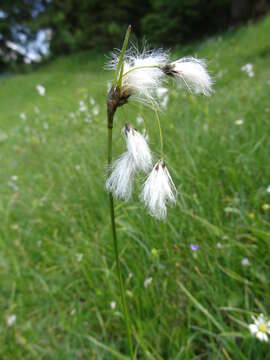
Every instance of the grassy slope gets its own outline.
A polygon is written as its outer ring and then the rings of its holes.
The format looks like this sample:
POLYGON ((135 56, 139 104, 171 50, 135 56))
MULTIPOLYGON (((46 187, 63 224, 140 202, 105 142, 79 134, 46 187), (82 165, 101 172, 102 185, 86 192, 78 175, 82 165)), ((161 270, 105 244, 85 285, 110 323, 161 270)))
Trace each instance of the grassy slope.
MULTIPOLYGON (((179 192, 177 207, 169 210, 168 220, 164 225, 149 217, 138 201, 139 181, 133 202, 127 203, 117 202, 117 220, 122 262, 138 357, 144 359, 244 359, 248 358, 265 359, 270 347, 250 337, 247 325, 253 312, 270 313, 269 253, 270 249, 269 212, 262 210, 263 204, 270 202, 266 189, 270 182, 269 152, 270 76, 270 17, 261 22, 204 42, 201 46, 182 50, 181 54, 194 54, 210 60, 210 70, 216 76, 215 94, 207 100, 172 88, 168 111, 161 115, 163 126, 167 162, 179 192), (251 79, 239 69, 248 62, 254 63, 255 77, 251 79), (190 242, 200 245, 196 258, 189 247, 190 242), (154 280, 146 290, 142 284, 150 275, 154 280), (248 256, 250 267, 242 267, 241 259, 248 256), (239 117, 244 119, 243 125, 234 124, 239 117), (221 70, 224 76, 217 76, 221 70)), ((127 343, 121 314, 110 229, 107 195, 104 190, 106 162, 106 82, 111 75, 102 71, 103 58, 90 53, 60 59, 30 75, 22 75, 0 80, 0 216, 0 358, 5 359, 109 359, 120 358, 112 351, 127 353, 127 343), (79 100, 86 100, 91 114, 90 95, 98 104, 101 112, 87 124, 84 114, 72 116, 77 111, 79 100), (8 329, 4 318, 11 314, 17 314, 16 324, 8 329), (47 91, 44 97, 38 95, 34 87, 39 83, 43 84, 47 91), (23 123, 19 116, 23 111, 28 119, 23 123), (111 310, 110 301, 116 301, 116 310, 111 310), (33 110, 36 105, 40 110, 39 115, 33 110)), ((119 131, 126 120, 134 123, 137 113, 143 115, 150 135, 151 148, 158 152, 158 132, 153 113, 133 103, 118 111, 114 136, 116 157, 125 147, 119 131)))

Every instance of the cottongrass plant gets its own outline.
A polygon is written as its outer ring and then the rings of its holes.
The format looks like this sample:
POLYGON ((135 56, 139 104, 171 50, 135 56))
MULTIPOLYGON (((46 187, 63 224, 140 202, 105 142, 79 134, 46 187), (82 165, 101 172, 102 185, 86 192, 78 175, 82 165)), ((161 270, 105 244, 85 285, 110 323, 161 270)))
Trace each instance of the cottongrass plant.
POLYGON ((157 110, 164 108, 160 91, 169 78, 174 79, 178 84, 186 86, 188 90, 194 93, 201 93, 207 96, 211 94, 212 88, 212 80, 207 71, 205 61, 190 57, 186 57, 172 62, 168 53, 162 49, 138 51, 135 47, 127 48, 131 27, 128 27, 121 51, 113 52, 110 60, 107 65, 107 69, 114 70, 115 74, 107 99, 108 135, 108 177, 106 183, 106 187, 109 193, 112 230, 114 249, 123 313, 126 325, 131 359, 134 359, 133 345, 122 276, 120 266, 115 220, 114 197, 127 201, 131 199, 133 182, 138 172, 150 173, 142 187, 140 198, 150 214, 157 219, 165 220, 167 213, 167 205, 176 203, 177 191, 164 160, 163 147, 163 139, 160 119, 157 110), (160 137, 160 157, 153 167, 152 155, 145 136, 141 134, 130 124, 126 124, 122 132, 125 138, 127 150, 112 164, 112 134, 115 113, 118 107, 122 106, 132 100, 143 102, 152 108, 156 116, 160 137))

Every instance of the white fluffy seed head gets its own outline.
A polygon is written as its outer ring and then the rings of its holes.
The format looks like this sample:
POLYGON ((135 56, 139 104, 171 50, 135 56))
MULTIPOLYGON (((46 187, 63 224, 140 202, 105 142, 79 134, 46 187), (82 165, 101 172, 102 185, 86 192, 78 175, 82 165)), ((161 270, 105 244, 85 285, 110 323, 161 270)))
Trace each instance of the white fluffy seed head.
POLYGON ((171 177, 167 168, 162 160, 159 160, 155 165, 153 169, 145 182, 141 195, 141 200, 142 200, 152 216, 156 217, 158 219, 166 219, 167 209, 166 207, 167 203, 175 204, 176 200, 176 189, 171 177))
POLYGON ((150 149, 144 136, 141 134, 134 128, 130 124, 126 124, 123 131, 126 141, 127 148, 129 153, 132 157, 134 161, 134 165, 136 169, 139 169, 145 172, 148 171, 152 164, 152 158, 150 149))
MULTIPOLYGON (((156 89, 160 87, 166 76, 162 69, 168 62, 168 55, 163 49, 153 50, 144 50, 140 52, 134 47, 133 47, 127 51, 125 55, 123 76, 122 81, 122 92, 127 95, 136 100, 148 103, 158 103, 156 93, 156 89)), ((117 68, 119 57, 119 53, 112 53, 111 59, 107 65, 107 68, 112 70, 117 68)))
POLYGON ((125 152, 113 164, 111 173, 109 177, 106 182, 106 189, 110 192, 117 198, 125 200, 129 200, 132 194, 132 187, 133 179, 135 172, 135 165, 133 157, 129 152, 125 152))
POLYGON ((186 57, 173 62, 169 66, 169 73, 177 80, 182 84, 183 82, 191 92, 202 93, 207 96, 211 93, 212 89, 213 81, 207 71, 206 64, 203 60, 198 59, 191 57, 186 57))

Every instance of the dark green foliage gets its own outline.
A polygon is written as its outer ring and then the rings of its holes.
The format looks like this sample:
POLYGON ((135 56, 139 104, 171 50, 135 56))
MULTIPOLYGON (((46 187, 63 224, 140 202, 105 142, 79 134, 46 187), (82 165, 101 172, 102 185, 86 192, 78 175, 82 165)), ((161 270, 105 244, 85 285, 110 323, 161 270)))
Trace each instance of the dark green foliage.
POLYGON ((48 26, 53 28, 52 51, 54 54, 72 52, 81 49, 95 48, 100 49, 106 49, 118 46, 128 25, 132 24, 137 35, 139 35, 141 17, 149 10, 148 1, 138 2, 134 3, 122 0, 109 0, 105 2, 97 0, 81 0, 83 1, 69 0, 64 2, 60 0, 54 0, 50 5, 48 9, 48 26))
POLYGON ((267 0, 260 1, 264 5, 259 8, 250 0, 169 0, 155 0, 137 1, 111 0, 104 1, 92 0, 68 0, 64 2, 60 0, 54 0, 49 4, 48 13, 48 26, 53 28, 52 50, 54 54, 71 52, 81 49, 95 48, 100 49, 110 49, 121 44, 123 34, 130 23, 133 28, 133 33, 138 37, 144 36, 153 44, 163 44, 172 46, 206 34, 221 30, 232 24, 245 20, 267 10, 267 0))
POLYGON ((5 44, 8 39, 18 43, 22 42, 14 32, 15 27, 20 27, 21 32, 25 33, 26 41, 32 40, 39 28, 49 28, 53 29, 51 44, 51 54, 56 55, 75 52, 81 50, 94 48, 98 51, 108 50, 121 44, 123 34, 130 23, 133 28, 133 36, 139 38, 145 37, 151 44, 156 45, 174 46, 202 36, 222 30, 227 27, 257 16, 266 13, 269 8, 269 0, 254 1, 250 0, 142 0, 135 1, 117 0, 108 0, 104 1, 96 0, 1 0, 0 10, 9 16, 0 19, 0 58, 4 58, 10 51, 5 44))
POLYGON ((17 44, 23 49, 28 42, 34 39, 38 30, 40 29, 41 25, 39 18, 39 14, 45 10, 47 2, 46 0, 1 0, 0 7, 0 69, 8 64, 23 62, 23 50, 16 51, 8 45, 11 42, 17 44))
POLYGON ((172 0, 168 2, 165 0, 152 0, 152 11, 143 18, 142 23, 142 28, 147 37, 152 39, 153 43, 159 43, 171 45, 174 45, 180 41, 186 41, 203 34, 220 29, 230 22, 230 0, 206 1, 208 0, 184 0, 180 1, 176 0, 172 0))

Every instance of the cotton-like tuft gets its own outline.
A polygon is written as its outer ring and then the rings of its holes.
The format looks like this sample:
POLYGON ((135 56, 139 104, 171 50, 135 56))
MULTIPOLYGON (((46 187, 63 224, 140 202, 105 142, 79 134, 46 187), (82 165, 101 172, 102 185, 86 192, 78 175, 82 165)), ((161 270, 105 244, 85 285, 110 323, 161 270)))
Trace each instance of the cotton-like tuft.
POLYGON ((126 124, 123 130, 124 136, 125 134, 126 143, 129 154, 133 157, 134 163, 135 168, 144 171, 144 172, 148 171, 152 164, 152 155, 146 140, 145 137, 129 124, 126 124))
POLYGON ((106 182, 106 189, 110 192, 117 198, 125 200, 129 200, 132 194, 132 187, 133 179, 135 172, 135 165, 133 157, 129 152, 124 152, 115 162, 112 167, 112 171, 109 177, 106 182))
MULTIPOLYGON (((122 92, 126 98, 126 96, 131 97, 136 100, 152 104, 153 103, 158 104, 158 99, 156 95, 156 89, 161 86, 166 77, 164 71, 161 69, 168 63, 168 54, 161 49, 157 50, 145 50, 140 53, 134 46, 126 52, 124 62, 124 68, 122 82, 122 92)), ((118 63, 119 57, 118 53, 113 53, 111 59, 107 65, 107 69, 116 69, 118 63)))
POLYGON ((206 65, 204 61, 191 57, 186 57, 181 59, 180 59, 171 63, 168 68, 169 69, 168 74, 172 75, 175 79, 179 81, 182 85, 183 82, 191 92, 198 93, 202 93, 207 96, 212 92, 212 86, 213 82, 210 76, 207 71, 206 65))
POLYGON ((165 219, 167 214, 167 209, 166 207, 167 203, 175 204, 176 200, 176 189, 171 177, 167 168, 162 160, 159 160, 155 165, 153 169, 144 184, 143 189, 141 195, 141 199, 144 203, 150 214, 158 219, 165 219))

